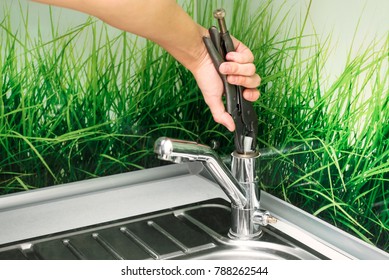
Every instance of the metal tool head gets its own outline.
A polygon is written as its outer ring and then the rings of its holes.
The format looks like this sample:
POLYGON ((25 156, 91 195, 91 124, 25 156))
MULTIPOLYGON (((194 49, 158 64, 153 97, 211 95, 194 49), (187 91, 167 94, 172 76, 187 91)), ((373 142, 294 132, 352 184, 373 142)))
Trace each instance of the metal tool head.
POLYGON ((224 18, 226 14, 225 10, 221 8, 217 9, 213 12, 213 14, 215 19, 224 19, 224 18))
POLYGON ((222 33, 226 33, 228 32, 225 21, 225 17, 226 13, 224 9, 220 8, 221 9, 218 9, 213 12, 214 18, 216 18, 218 21, 221 32, 222 33))

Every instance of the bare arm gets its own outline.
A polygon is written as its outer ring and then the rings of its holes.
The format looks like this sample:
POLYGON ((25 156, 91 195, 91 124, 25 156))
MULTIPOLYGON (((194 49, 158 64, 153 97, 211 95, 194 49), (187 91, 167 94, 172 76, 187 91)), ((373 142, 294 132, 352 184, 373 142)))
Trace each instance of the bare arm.
MULTIPOLYGON (((221 98, 223 91, 222 83, 209 57, 201 38, 208 34, 207 30, 199 25, 173 0, 54 0, 33 0, 33 1, 67 8, 80 11, 96 17, 115 27, 151 40, 162 47, 193 73, 216 122, 223 124, 230 130, 234 130, 235 126, 230 115, 226 112, 221 98)), ((230 83, 242 85, 248 88, 244 92, 245 98, 254 102, 259 96, 258 88, 260 81, 260 77, 256 74, 251 51, 237 40, 235 40, 236 54, 231 56, 230 62, 225 63, 220 70, 225 74, 229 75, 230 83)))
POLYGON ((164 48, 186 67, 190 70, 204 57, 205 51, 201 41, 202 36, 206 34, 206 30, 195 23, 181 8, 174 0, 80 0, 36 0, 34 1, 68 8, 80 11, 97 17, 111 25, 122 30, 150 39, 164 48))

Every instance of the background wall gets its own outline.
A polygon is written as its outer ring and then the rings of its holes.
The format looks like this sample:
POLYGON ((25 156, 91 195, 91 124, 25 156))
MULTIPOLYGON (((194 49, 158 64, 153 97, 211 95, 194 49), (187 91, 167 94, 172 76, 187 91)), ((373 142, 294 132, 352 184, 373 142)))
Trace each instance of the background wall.
MULTIPOLYGON (((214 8, 224 6, 232 16, 227 18, 233 34, 251 47, 255 55, 257 69, 263 80, 260 89, 263 95, 254 105, 259 114, 259 146, 271 155, 262 154, 259 172, 261 188, 385 250, 389 250, 389 180, 389 111, 388 32, 387 1, 311 1, 306 0, 216 1, 186 1, 190 13, 206 26, 214 24, 211 13, 214 8)), ((23 1, 6 0, 0 4, 0 14, 5 16, 0 22, 0 87, 2 95, 0 99, 0 190, 2 194, 156 166, 160 163, 152 152, 153 141, 162 135, 207 143, 215 139, 221 143, 218 153, 228 155, 233 148, 232 135, 214 123, 191 74, 155 45, 108 27, 79 13, 23 1)))
MULTIPOLYGON (((309 21, 306 27, 306 34, 311 34, 316 33, 323 40, 332 33, 331 43, 332 47, 332 52, 326 65, 326 70, 330 76, 336 76, 343 68, 349 53, 356 54, 360 48, 364 48, 373 42, 379 40, 388 35, 389 25, 389 18, 387 12, 389 9, 389 1, 385 0, 329 0, 323 1, 317 0, 313 0, 310 8, 309 21)), ((30 34, 37 34, 39 21, 41 23, 40 30, 44 37, 50 38, 51 31, 49 10, 47 6, 24 0, 20 2, 12 0, 2 0, 11 4, 11 8, 17 16, 20 9, 26 10, 28 6, 30 16, 28 26, 30 34)), ((53 8, 53 18, 58 22, 59 32, 64 32, 70 28, 82 24, 87 20, 87 16, 81 13, 64 9, 53 8)), ((290 12, 290 18, 300 22, 306 11, 309 4, 309 0, 273 0, 271 5, 276 9, 282 9, 284 13, 290 12)), ((13 21, 12 26, 16 28, 18 25, 23 24, 18 16, 12 18, 13 21)), ((251 5, 255 8, 263 2, 259 0, 253 0, 251 5)), ((109 29, 115 36, 118 31, 113 28, 109 29)), ((1 4, 0 9, 5 8, 1 4)), ((283 18, 279 16, 279 21, 283 18)))

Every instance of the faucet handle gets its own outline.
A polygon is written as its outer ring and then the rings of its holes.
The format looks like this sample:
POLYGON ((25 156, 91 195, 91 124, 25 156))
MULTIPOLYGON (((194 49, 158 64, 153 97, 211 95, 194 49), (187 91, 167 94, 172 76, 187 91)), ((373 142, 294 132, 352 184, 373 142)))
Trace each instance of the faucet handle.
POLYGON ((182 157, 178 157, 173 155, 173 145, 172 140, 166 137, 161 137, 159 138, 158 138, 154 145, 154 151, 157 155, 158 159, 160 159, 166 161, 171 161, 177 163, 183 162, 182 161, 182 157))
POLYGON ((216 154, 212 148, 208 146, 200 144, 196 142, 176 139, 165 137, 161 137, 156 140, 154 147, 154 151, 159 159, 167 161, 171 161, 177 163, 185 162, 190 161, 201 161, 203 156, 215 156, 216 154))

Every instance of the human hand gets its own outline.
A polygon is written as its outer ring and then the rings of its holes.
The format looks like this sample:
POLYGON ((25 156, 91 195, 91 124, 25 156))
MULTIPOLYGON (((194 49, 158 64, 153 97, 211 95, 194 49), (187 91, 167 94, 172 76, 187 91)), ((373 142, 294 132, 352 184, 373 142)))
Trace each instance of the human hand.
MULTIPOLYGON (((227 61, 221 64, 219 69, 220 73, 227 75, 227 80, 230 84, 239 85, 245 87, 243 95, 246 100, 253 102, 259 98, 259 91, 257 88, 260 84, 261 79, 257 73, 256 75, 256 69, 253 63, 254 57, 250 49, 238 40, 232 37, 235 48, 235 52, 231 52, 227 54, 226 59, 227 61)), ((233 131, 235 130, 235 124, 230 114, 225 109, 222 99, 223 92, 224 90, 222 81, 214 66, 207 52, 196 70, 192 71, 206 102, 210 109, 215 122, 219 123, 225 126, 228 130, 233 131)))

